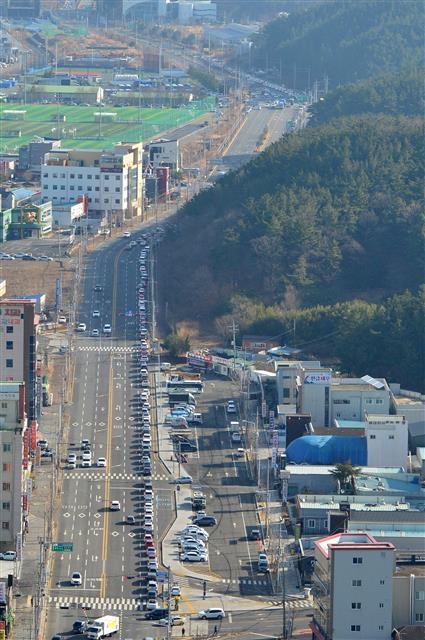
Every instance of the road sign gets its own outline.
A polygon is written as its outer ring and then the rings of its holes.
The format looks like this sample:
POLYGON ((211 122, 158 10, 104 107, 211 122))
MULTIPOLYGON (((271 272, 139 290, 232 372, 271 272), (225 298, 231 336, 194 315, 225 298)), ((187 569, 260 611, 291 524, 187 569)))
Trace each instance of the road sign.
POLYGON ((52 551, 57 552, 61 552, 68 551, 72 552, 73 550, 73 543, 52 543, 52 551))

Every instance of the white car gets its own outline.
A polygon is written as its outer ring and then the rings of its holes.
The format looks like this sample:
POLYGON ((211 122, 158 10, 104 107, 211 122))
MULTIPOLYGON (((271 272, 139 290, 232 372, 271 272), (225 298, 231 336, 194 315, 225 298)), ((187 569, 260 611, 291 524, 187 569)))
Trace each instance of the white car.
POLYGON ((189 475, 183 475, 185 476, 180 476, 174 480, 172 482, 175 484, 192 484, 193 480, 193 478, 189 475))
POLYGON ((184 562, 207 562, 208 560, 208 553, 199 551, 190 550, 182 554, 181 559, 184 562))
POLYGON ((77 326, 76 331, 79 332, 85 332, 87 327, 85 323, 79 323, 77 326))
POLYGON ((100 311, 96 309, 97 310, 93 310, 92 315, 93 318, 99 318, 100 316, 100 311))
POLYGON ((181 533, 183 537, 188 535, 197 536, 206 541, 209 539, 209 535, 207 531, 202 528, 195 525, 188 525, 188 526, 184 528, 181 533))
POLYGON ((108 335, 112 333, 112 329, 110 324, 109 323, 105 323, 103 326, 103 333, 108 335))
POLYGON ((228 414, 235 414, 237 411, 236 406, 234 401, 228 401, 226 410, 228 414))
POLYGON ((69 453, 67 457, 67 463, 70 464, 75 464, 77 460, 77 457, 75 453, 69 453))
POLYGON ((67 323, 67 319, 66 316, 60 315, 62 316, 58 316, 57 322, 59 323, 57 324, 65 324, 67 323))
POLYGON ((130 231, 126 231, 123 233, 123 237, 129 238, 130 236, 131 238, 131 233, 130 231))
POLYGON ((217 608, 213 607, 206 610, 204 610, 200 611, 198 615, 199 619, 204 619, 202 620, 211 619, 220 619, 220 620, 225 617, 225 613, 223 609, 221 608, 217 608))
POLYGON ((170 595, 173 597, 182 595, 181 594, 181 590, 180 585, 176 584, 173 584, 170 589, 170 595))
POLYGON ((97 464, 97 467, 106 467, 106 458, 102 457, 99 457, 96 464, 97 464))
POLYGON ((120 503, 118 500, 112 500, 110 504, 110 510, 113 511, 120 511, 121 508, 120 503))
POLYGON ((93 329, 91 332, 91 336, 94 337, 99 337, 100 335, 99 329, 93 329))
POLYGON ((72 586, 81 586, 82 584, 82 576, 80 572, 74 572, 71 577, 70 581, 72 586))

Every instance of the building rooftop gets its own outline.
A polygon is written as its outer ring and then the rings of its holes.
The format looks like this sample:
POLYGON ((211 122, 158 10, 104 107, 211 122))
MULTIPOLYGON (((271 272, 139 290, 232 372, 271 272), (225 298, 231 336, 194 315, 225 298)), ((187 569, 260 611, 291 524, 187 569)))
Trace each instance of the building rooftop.
POLYGON ((391 543, 383 542, 377 542, 372 536, 367 533, 358 533, 338 533, 319 540, 315 543, 317 549, 327 558, 329 558, 329 551, 337 549, 346 549, 350 550, 361 549, 362 551, 370 549, 371 550, 384 550, 391 551, 396 549, 391 543))

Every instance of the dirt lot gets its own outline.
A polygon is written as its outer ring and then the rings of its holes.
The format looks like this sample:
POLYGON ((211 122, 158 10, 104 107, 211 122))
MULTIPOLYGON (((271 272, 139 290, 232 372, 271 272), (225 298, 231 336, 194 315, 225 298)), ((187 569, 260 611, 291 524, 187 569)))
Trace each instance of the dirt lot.
POLYGON ((59 276, 62 280, 62 302, 63 306, 68 306, 70 300, 73 292, 73 285, 75 268, 73 259, 63 263, 57 261, 53 262, 17 261, 0 261, 0 279, 6 279, 6 297, 11 296, 28 295, 41 293, 46 295, 46 309, 52 309, 55 305, 55 298, 56 280, 59 276))

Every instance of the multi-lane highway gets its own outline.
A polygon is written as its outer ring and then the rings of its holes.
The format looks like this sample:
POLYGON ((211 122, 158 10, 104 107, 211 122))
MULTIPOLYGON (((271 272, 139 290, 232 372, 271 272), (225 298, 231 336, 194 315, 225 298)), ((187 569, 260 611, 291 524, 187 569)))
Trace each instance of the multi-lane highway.
MULTIPOLYGON (((62 497, 60 509, 56 515, 55 542, 72 543, 72 550, 54 552, 47 597, 47 638, 58 632, 70 632, 74 620, 86 617, 90 619, 110 613, 121 617, 120 637, 129 639, 152 635, 152 623, 144 620, 141 604, 146 597, 145 556, 142 522, 142 492, 143 482, 138 425, 139 368, 135 346, 137 342, 137 279, 139 246, 126 250, 129 240, 122 238, 101 251, 92 252, 87 259, 83 272, 82 295, 76 321, 85 323, 88 329, 73 338, 74 369, 73 376, 73 401, 66 440, 62 445, 62 497), (81 443, 86 438, 91 444, 92 466, 83 469, 81 443), (70 585, 73 572, 81 573, 81 585, 70 585), (75 468, 67 463, 68 453, 74 453, 78 459, 75 468), (112 336, 102 334, 104 323, 112 324, 112 336), (120 511, 111 511, 112 500, 120 501, 120 511), (130 514, 135 516, 135 524, 126 524, 125 519, 130 514), (99 329, 100 337, 91 337, 92 329, 99 329), (105 458, 104 466, 96 466, 99 458, 105 458)), ((170 446, 162 422, 153 433, 153 458, 154 510, 156 533, 160 540, 175 518, 175 485, 169 483, 173 476, 183 471, 192 475, 195 485, 203 490, 207 497, 207 511, 217 517, 218 525, 211 530, 208 566, 191 565, 191 572, 221 577, 213 588, 224 596, 263 596, 270 592, 269 579, 265 576, 255 579, 257 550, 256 543, 248 538, 249 530, 257 524, 252 483, 245 461, 234 458, 235 446, 231 441, 224 400, 233 396, 232 383, 213 377, 205 381, 205 392, 198 398, 198 407, 204 414, 204 424, 197 427, 195 434, 199 451, 187 456, 187 463, 182 466, 174 462, 166 466, 158 455, 170 446)), ((191 590, 199 590, 199 582, 194 576, 184 581, 182 599, 187 613, 196 613, 190 603, 191 590)), ((225 624, 236 624, 234 614, 225 624)), ((158 403, 163 405, 166 399, 158 395, 158 403)), ((160 381, 158 371, 150 379, 160 381)), ((163 416, 166 408, 161 408, 158 415, 163 416)), ((180 575, 186 571, 182 565, 180 575)))

